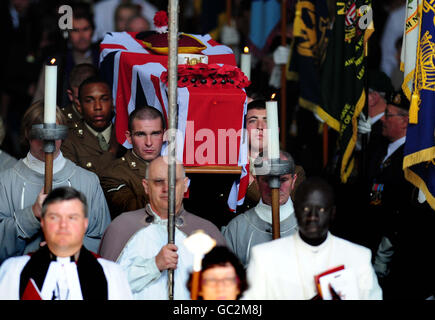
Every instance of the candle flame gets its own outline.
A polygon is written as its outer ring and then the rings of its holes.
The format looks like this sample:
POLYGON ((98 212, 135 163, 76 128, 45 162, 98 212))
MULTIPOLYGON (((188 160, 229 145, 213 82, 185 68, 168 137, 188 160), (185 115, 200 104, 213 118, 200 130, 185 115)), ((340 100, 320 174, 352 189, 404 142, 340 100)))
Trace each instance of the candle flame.
POLYGON ((271 96, 271 100, 273 100, 275 98, 276 94, 277 93, 273 93, 271 96))
POLYGON ((245 54, 249 53, 249 49, 246 45, 244 48, 244 52, 245 54))
POLYGON ((53 57, 50 61, 51 64, 53 65, 56 61, 55 57, 54 59, 53 57))

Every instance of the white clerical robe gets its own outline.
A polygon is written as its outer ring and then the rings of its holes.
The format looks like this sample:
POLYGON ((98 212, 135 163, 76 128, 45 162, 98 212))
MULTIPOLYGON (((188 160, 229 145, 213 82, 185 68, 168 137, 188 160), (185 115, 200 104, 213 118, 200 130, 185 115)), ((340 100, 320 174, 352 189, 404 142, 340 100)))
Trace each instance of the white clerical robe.
POLYGON ((262 299, 267 300, 275 299, 280 300, 303 300, 312 299, 317 293, 314 276, 328 270, 341 265, 352 271, 357 281, 359 300, 373 300, 382 299, 382 291, 379 285, 371 263, 371 253, 369 249, 337 237, 329 233, 326 240, 320 246, 310 246, 302 240, 298 232, 290 236, 259 245, 253 247, 247 273, 249 288, 243 295, 243 299, 250 300, 262 299))
MULTIPOLYGON (((69 262, 69 258, 58 258, 58 260, 51 262, 43 285, 39 294, 43 300, 49 300, 53 299, 60 300, 83 300, 76 264, 75 262, 69 262), (53 298, 53 292, 57 295, 53 298)), ((31 257, 26 255, 7 259, 0 267, 0 300, 19 300, 20 276, 23 269, 31 257)), ((107 283, 108 300, 131 300, 133 299, 125 273, 120 266, 113 262, 99 257, 97 260, 102 267, 107 283)))
MULTIPOLYGON (((167 220, 160 219, 158 215, 154 214, 154 220, 152 224, 139 230, 128 242, 124 248, 117 262, 121 265, 126 272, 133 295, 134 299, 141 300, 168 300, 168 281, 167 270, 160 272, 155 263, 155 257, 161 249, 168 241, 167 224, 167 220)), ((186 235, 176 227, 175 230, 175 244, 178 248, 178 259, 177 268, 174 273, 174 300, 190 300, 190 293, 186 286, 193 264, 193 256, 183 244, 186 235)))

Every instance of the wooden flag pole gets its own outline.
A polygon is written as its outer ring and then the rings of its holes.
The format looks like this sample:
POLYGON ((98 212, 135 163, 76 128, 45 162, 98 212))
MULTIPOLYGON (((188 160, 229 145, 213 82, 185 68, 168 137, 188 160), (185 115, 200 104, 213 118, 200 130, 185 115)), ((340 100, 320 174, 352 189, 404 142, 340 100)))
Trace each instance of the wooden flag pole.
MULTIPOLYGON (((176 166, 175 160, 176 148, 176 134, 175 134, 177 127, 177 81, 178 73, 177 69, 178 59, 178 0, 170 0, 168 4, 168 10, 169 14, 168 21, 168 45, 169 49, 168 62, 168 87, 169 127, 168 125, 169 133, 168 158, 169 162, 168 169, 168 239, 168 244, 175 244, 175 200, 176 166)), ((168 297, 170 301, 174 299, 174 269, 168 269, 168 297)))
MULTIPOLYGON (((287 116, 286 87, 286 81, 287 83, 286 74, 286 64, 281 66, 281 110, 280 133, 280 140, 282 149, 286 149, 287 125, 287 116)), ((281 45, 286 47, 287 43, 287 34, 286 11, 286 0, 282 0, 281 7, 281 45)))
POLYGON ((53 152, 46 152, 45 155, 45 170, 44 189, 44 194, 48 194, 52 190, 53 170, 53 152))
POLYGON ((272 214, 272 237, 274 240, 280 238, 280 218, 279 203, 279 193, 280 189, 278 188, 273 188, 272 190, 271 188, 272 214))
POLYGON ((328 147, 329 149, 328 142, 328 126, 325 121, 325 123, 323 123, 323 168, 326 168, 328 161, 328 147))
POLYGON ((231 26, 232 7, 232 5, 231 0, 226 0, 226 11, 227 25, 230 26, 231 26))

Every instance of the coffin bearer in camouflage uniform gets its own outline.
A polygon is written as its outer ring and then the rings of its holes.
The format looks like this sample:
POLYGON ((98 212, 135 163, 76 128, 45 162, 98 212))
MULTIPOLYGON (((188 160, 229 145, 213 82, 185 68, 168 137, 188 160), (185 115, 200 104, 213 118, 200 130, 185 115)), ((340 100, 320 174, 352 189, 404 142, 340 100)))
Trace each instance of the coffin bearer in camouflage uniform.
POLYGON ((132 145, 132 149, 128 150, 124 156, 114 161, 110 166, 110 170, 106 170, 100 179, 102 187, 105 193, 109 206, 112 218, 113 219, 118 215, 123 212, 136 210, 144 207, 148 202, 148 198, 143 188, 142 181, 144 179, 146 168, 151 161, 159 156, 162 148, 165 125, 162 115, 157 109, 149 106, 138 107, 129 115, 128 130, 126 134, 127 141, 132 145))
POLYGON ((78 123, 77 127, 70 129, 68 137, 62 145, 62 151, 65 157, 82 167, 95 173, 100 177, 106 166, 117 157, 121 155, 124 149, 116 140, 114 127, 111 121, 113 117, 113 106, 110 86, 103 80, 97 77, 90 77, 82 82, 79 88, 79 98, 77 106, 78 111, 82 114, 83 119, 78 123))
POLYGON ((67 118, 67 124, 69 128, 76 128, 82 118, 82 114, 78 111, 77 106, 79 103, 79 99, 78 95, 79 89, 80 84, 86 79, 97 74, 97 70, 94 65, 86 63, 82 63, 84 64, 79 64, 73 67, 69 79, 69 89, 67 89, 67 93, 70 103, 66 106, 61 108, 61 110, 67 118))

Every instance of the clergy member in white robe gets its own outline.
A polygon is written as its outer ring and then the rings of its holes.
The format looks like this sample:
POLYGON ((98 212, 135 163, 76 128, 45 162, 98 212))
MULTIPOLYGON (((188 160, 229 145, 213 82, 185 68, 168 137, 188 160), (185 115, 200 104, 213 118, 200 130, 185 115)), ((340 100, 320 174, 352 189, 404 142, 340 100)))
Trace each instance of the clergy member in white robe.
MULTIPOLYGON (((186 286, 193 264, 193 256, 184 245, 183 240, 199 228, 215 239, 217 243, 221 245, 225 244, 225 240, 217 227, 210 222, 185 211, 182 206, 183 196, 188 187, 188 181, 182 164, 178 162, 176 166, 175 207, 175 244, 168 244, 168 157, 159 157, 150 162, 146 170, 146 175, 143 181, 145 191, 151 202, 141 211, 146 214, 138 221, 138 225, 144 226, 133 234, 124 246, 117 261, 126 272, 133 295, 135 299, 168 299, 168 269, 174 269, 174 299, 190 300, 190 293, 186 286)), ((125 218, 130 214, 138 214, 137 210, 123 214, 114 220, 115 224, 125 218)))
MULTIPOLYGON (((227 226, 222 226, 222 232, 227 242, 228 247, 235 253, 245 267, 247 266, 251 252, 251 248, 259 244, 272 240, 272 209, 271 205, 272 201, 271 190, 268 176, 255 176, 261 197, 260 202, 253 208, 237 216, 230 221, 227 226)), ((295 165, 292 156, 286 152, 281 151, 280 156, 281 160, 287 161, 289 165, 289 172, 280 176, 279 200, 280 202, 280 236, 283 237, 289 236, 295 233, 297 229, 297 223, 294 212, 294 208, 292 200, 290 196, 295 184, 297 177, 295 173, 295 165)))
MULTIPOLYGON (((373 300, 382 299, 382 291, 371 263, 371 250, 335 236, 329 232, 329 226, 335 211, 332 188, 323 180, 316 178, 309 178, 298 187, 295 198, 295 210, 299 231, 293 235, 262 244, 253 247, 247 272, 249 287, 242 299, 254 300, 259 299, 304 300, 315 299, 322 296, 318 291, 315 280, 315 276, 342 265, 351 275, 353 280, 348 282, 348 289, 356 293, 352 299, 363 300, 373 300)), ((342 291, 340 298, 346 299, 342 291)))
POLYGON ((8 258, 0 267, 0 300, 83 300, 132 299, 131 291, 125 274, 120 266, 113 262, 101 258, 86 249, 83 245, 85 232, 88 226, 87 203, 86 197, 80 192, 70 187, 60 187, 49 193, 42 204, 41 219, 41 227, 43 231, 46 244, 33 254, 24 256, 8 258))
MULTIPOLYGON (((134 299, 141 300, 166 300, 168 297, 168 292, 167 285, 168 281, 167 270, 160 271, 156 265, 155 258, 163 246, 167 244, 168 240, 167 225, 167 219, 161 219, 156 213, 152 212, 154 220, 149 226, 141 229, 127 244, 121 254, 119 262, 124 269, 128 271, 128 276, 134 299)), ((190 292, 185 284, 186 284, 193 266, 193 256, 183 244, 186 234, 176 227, 175 230, 175 242, 177 246, 178 262, 176 271, 174 273, 174 281, 177 285, 174 286, 174 299, 190 300, 190 292)))

